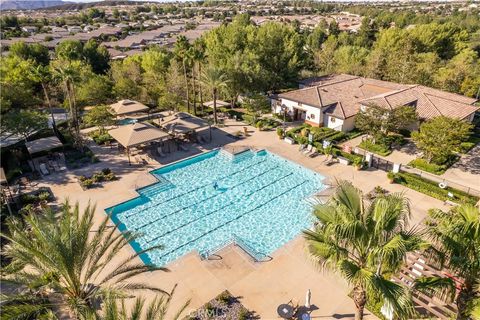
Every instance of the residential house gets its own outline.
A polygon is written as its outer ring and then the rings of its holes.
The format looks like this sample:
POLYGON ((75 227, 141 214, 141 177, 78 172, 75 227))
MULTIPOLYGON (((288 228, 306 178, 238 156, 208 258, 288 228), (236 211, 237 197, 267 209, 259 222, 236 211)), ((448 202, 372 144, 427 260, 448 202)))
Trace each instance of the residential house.
POLYGON ((419 85, 407 85, 344 74, 340 74, 307 79, 300 82, 300 89, 280 94, 272 103, 273 111, 277 113, 287 112, 296 121, 303 121, 313 126, 324 126, 340 131, 349 131, 354 128, 356 115, 360 110, 364 110, 373 104, 390 110, 402 106, 411 106, 415 108, 421 121, 444 115, 469 121, 473 121, 474 113, 480 108, 473 105, 477 100, 472 98, 419 85))

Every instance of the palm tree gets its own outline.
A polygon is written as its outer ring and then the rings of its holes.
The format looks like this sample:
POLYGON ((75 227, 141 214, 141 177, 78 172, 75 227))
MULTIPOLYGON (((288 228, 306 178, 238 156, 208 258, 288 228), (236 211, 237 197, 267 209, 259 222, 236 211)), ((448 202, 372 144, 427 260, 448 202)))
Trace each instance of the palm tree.
MULTIPOLYGON (((170 304, 175 288, 168 294, 170 295, 156 296, 146 307, 146 300, 142 297, 137 297, 133 305, 129 309, 125 304, 125 299, 106 299, 104 306, 102 311, 91 315, 91 320, 160 320, 167 319, 167 312, 168 314, 170 304)), ((187 301, 181 308, 172 315, 169 315, 169 319, 174 320, 179 319, 181 314, 189 305, 190 301, 187 301)))
POLYGON ((182 62, 184 77, 186 94, 187 108, 188 112, 190 112, 189 88, 187 73, 187 68, 190 63, 190 57, 189 52, 190 45, 187 38, 181 35, 177 39, 174 50, 176 56, 178 60, 182 62))
POLYGON ((342 275, 353 288, 352 297, 356 306, 356 320, 363 319, 364 309, 369 299, 375 296, 383 297, 385 305, 392 309, 397 318, 404 318, 413 312, 412 305, 408 289, 390 280, 389 275, 398 271, 402 264, 407 253, 421 247, 424 243, 414 231, 406 229, 410 214, 409 201, 401 194, 394 194, 378 197, 370 203, 363 199, 362 192, 346 181, 340 181, 332 196, 327 202, 316 205, 313 212, 317 220, 313 231, 304 231, 308 249, 311 256, 321 267, 333 270, 342 275))
POLYGON ((56 66, 53 67, 53 74, 55 79, 61 84, 66 98, 68 102, 70 114, 71 122, 70 120, 72 132, 74 136, 76 145, 82 147, 82 141, 80 133, 80 113, 77 107, 76 101, 75 88, 75 84, 80 78, 81 63, 79 61, 67 62, 63 61, 59 61, 56 66))
POLYGON ((226 78, 226 74, 221 70, 212 65, 205 68, 202 74, 201 81, 204 85, 212 91, 213 102, 213 106, 214 124, 218 124, 217 115, 217 109, 216 104, 218 92, 221 89, 227 87, 228 81, 226 78))
MULTIPOLYGON (((472 312, 479 312, 480 296, 480 210, 472 204, 464 204, 447 212, 437 209, 431 210, 429 218, 426 222, 428 234, 432 242, 431 255, 441 266, 446 266, 456 279, 460 279, 461 284, 455 300, 458 309, 456 319, 474 319, 472 312)), ((442 295, 454 296, 456 288, 455 283, 451 278, 433 277, 419 278, 415 285, 416 289, 442 295)))
POLYGON ((51 74, 49 69, 47 66, 39 65, 31 66, 30 75, 33 81, 40 84, 42 88, 44 95, 45 101, 49 109, 52 121, 52 125, 55 131, 56 129, 56 124, 50 99, 47 88, 51 80, 51 74))
POLYGON ((24 289, 23 294, 50 299, 53 309, 69 310, 77 319, 94 310, 100 301, 105 297, 123 298, 130 290, 151 290, 166 294, 163 290, 134 280, 135 276, 155 270, 168 271, 164 268, 143 264, 138 258, 140 254, 158 247, 133 254, 124 258, 120 255, 130 243, 136 239, 136 235, 128 232, 118 232, 116 226, 110 225, 108 216, 94 227, 94 217, 95 207, 89 204, 81 214, 78 203, 73 207, 66 201, 58 214, 47 208, 40 214, 27 215, 24 222, 19 219, 11 219, 8 223, 9 235, 3 235, 9 244, 5 246, 4 255, 13 261, 2 270, 2 280, 21 285, 24 289))

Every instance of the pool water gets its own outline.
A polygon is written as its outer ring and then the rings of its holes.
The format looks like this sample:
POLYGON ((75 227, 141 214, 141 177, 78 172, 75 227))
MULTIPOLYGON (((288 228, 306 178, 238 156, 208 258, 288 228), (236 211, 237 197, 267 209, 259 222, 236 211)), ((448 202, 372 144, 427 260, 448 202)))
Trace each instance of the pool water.
POLYGON ((248 150, 234 156, 222 150, 215 150, 161 168, 150 172, 158 178, 158 183, 138 190, 140 196, 106 210, 120 229, 139 233, 139 237, 132 245, 137 252, 153 246, 162 245, 162 249, 156 249, 140 256, 145 263, 162 266, 195 249, 204 257, 234 240, 256 259, 261 259, 291 240, 304 229, 310 227, 312 221, 310 196, 324 188, 321 175, 264 150, 257 152, 248 150))
POLYGON ((122 119, 118 120, 118 125, 124 125, 133 124, 137 122, 137 119, 127 118, 122 119))

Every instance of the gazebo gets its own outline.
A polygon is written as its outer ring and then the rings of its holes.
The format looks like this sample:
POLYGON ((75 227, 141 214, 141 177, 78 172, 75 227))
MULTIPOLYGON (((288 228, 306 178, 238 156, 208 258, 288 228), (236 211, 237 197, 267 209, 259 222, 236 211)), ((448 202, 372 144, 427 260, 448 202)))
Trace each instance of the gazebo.
POLYGON ((119 116, 123 116, 129 114, 144 112, 149 110, 149 107, 139 102, 131 100, 121 100, 116 103, 110 105, 110 108, 114 111, 115 115, 119 116))
MULTIPOLYGON (((219 107, 226 107, 231 105, 230 103, 220 100, 216 100, 216 106, 219 107)), ((204 106, 207 107, 213 108, 214 104, 214 101, 208 101, 203 103, 204 106)))
POLYGON ((30 155, 41 152, 46 151, 53 150, 51 149, 59 148, 63 146, 62 142, 55 136, 50 136, 52 137, 48 137, 26 142, 26 147, 30 155))
POLYGON ((202 130, 207 128, 210 130, 209 135, 211 141, 211 126, 209 122, 201 118, 192 115, 188 113, 180 112, 173 115, 162 118, 156 120, 156 124, 157 123, 168 132, 174 134, 181 134, 185 135, 191 133, 198 132, 202 130))
POLYGON ((152 125, 147 123, 139 122, 138 123, 121 126, 117 128, 108 131, 110 135, 124 147, 125 147, 128 159, 130 165, 130 156, 129 152, 130 148, 138 146, 144 144, 156 141, 161 141, 170 138, 169 134, 152 125))

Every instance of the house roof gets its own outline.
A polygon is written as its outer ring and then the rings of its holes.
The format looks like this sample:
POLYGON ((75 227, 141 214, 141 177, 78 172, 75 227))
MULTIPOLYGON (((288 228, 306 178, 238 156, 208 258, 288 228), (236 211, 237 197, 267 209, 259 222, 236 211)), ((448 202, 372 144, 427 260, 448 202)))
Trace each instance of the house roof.
POLYGON ((209 126, 208 121, 184 112, 179 112, 179 113, 156 120, 156 124, 157 123, 169 132, 178 133, 184 134, 192 131, 204 128, 209 126))
POLYGON ((279 97, 315 107, 324 109, 326 113, 342 119, 348 118, 357 114, 360 109, 360 105, 367 105, 371 103, 390 109, 405 105, 415 105, 419 116, 426 119, 441 115, 445 115, 463 119, 479 109, 472 105, 476 100, 471 98, 419 85, 408 85, 343 74, 312 78, 304 80, 300 83, 308 87, 280 94, 279 97))
POLYGON ((169 134, 149 124, 140 122, 138 123, 122 126, 108 131, 111 136, 121 144, 125 147, 131 147, 146 143, 153 141, 161 140, 165 138, 169 137, 169 134))

